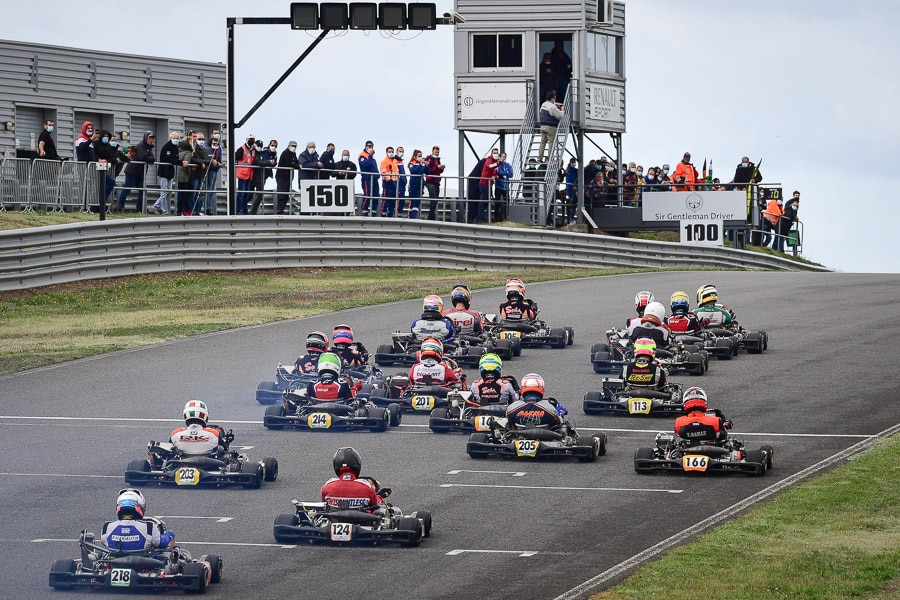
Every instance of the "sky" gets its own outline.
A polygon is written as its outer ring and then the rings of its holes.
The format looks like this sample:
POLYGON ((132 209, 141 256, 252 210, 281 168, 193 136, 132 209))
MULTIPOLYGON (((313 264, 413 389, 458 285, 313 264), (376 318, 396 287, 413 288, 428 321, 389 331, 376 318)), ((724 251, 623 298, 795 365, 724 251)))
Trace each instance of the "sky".
MULTIPOLYGON (((743 155, 758 163, 766 183, 780 183, 786 195, 801 190, 800 216, 804 233, 803 256, 838 271, 900 273, 900 256, 894 240, 900 219, 900 178, 893 162, 900 159, 900 80, 895 71, 900 59, 900 4, 897 0, 757 0, 751 3, 716 0, 627 0, 625 55, 627 132, 623 135, 623 160, 646 165, 676 164, 687 150, 699 168, 705 158, 712 161, 714 175, 728 182, 743 155)), ((366 139, 374 140, 378 154, 388 145, 427 150, 439 144, 449 174, 457 173, 458 133, 453 128, 453 27, 441 26, 435 31, 396 33, 350 31, 330 34, 238 133, 239 139, 251 132, 264 139, 315 141, 321 149, 330 141, 356 158, 366 139)), ((225 21, 227 17, 289 17, 289 1, 173 0, 102 2, 95 0, 47 0, 7 5, 0 23, 0 39, 224 63, 226 55, 225 21)), ((235 37, 236 111, 239 120, 318 35, 281 26, 237 26, 235 37)), ((471 140, 481 154, 488 152, 496 137, 474 133, 471 140)), ((438 15, 454 7, 452 0, 437 0, 438 15)), ((596 141, 606 148, 609 137, 597 134, 596 141)))

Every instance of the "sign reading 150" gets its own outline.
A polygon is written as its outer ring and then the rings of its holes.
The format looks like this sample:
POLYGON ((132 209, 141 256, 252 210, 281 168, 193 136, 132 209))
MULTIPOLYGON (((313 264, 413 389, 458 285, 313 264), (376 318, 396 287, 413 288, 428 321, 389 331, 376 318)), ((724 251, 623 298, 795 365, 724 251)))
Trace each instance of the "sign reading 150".
POLYGON ((352 182, 319 181, 301 189, 302 200, 301 205, 301 212, 308 213, 319 213, 328 212, 345 213, 354 211, 354 202, 352 182))

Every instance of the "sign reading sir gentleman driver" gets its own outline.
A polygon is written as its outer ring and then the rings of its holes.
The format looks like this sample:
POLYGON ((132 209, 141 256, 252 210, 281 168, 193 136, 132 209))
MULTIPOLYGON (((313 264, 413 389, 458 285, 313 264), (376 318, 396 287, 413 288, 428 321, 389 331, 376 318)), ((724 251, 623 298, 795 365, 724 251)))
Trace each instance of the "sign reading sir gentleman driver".
POLYGON ((746 221, 746 192, 738 191, 688 191, 686 192, 643 192, 642 197, 642 219, 646 222, 657 222, 678 221, 682 243, 697 243, 723 245, 723 221, 746 221))

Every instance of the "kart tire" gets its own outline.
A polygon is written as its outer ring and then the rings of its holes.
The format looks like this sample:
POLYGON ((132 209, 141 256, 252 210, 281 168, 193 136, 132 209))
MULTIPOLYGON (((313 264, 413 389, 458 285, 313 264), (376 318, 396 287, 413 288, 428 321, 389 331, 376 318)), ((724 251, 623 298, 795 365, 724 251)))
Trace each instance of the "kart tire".
POLYGON ((735 337, 731 337, 732 342, 733 346, 732 347, 732 352, 733 356, 738 356, 740 353, 740 341, 735 337))
POLYGON ((728 338, 720 338, 716 340, 716 349, 723 348, 727 349, 727 352, 724 353, 718 352, 716 354, 717 359, 722 360, 731 360, 733 353, 733 347, 734 345, 732 340, 728 338))
MULTIPOLYGON (((151 468, 149 462, 145 459, 132 459, 128 464, 126 470, 131 471, 150 472, 151 468)), ((134 485, 139 485, 143 482, 137 481, 132 481, 126 474, 125 480, 127 484, 134 485)))
POLYGON ((746 452, 746 462, 751 463, 756 463, 762 465, 762 474, 764 474, 767 469, 768 462, 766 457, 762 450, 750 450, 746 452))
POLYGON ((760 331, 758 332, 761 336, 763 342, 762 347, 763 351, 767 350, 768 346, 768 335, 766 331, 760 331))
POLYGON ((432 514, 426 510, 416 511, 410 514, 410 517, 414 517, 421 520, 424 530, 423 537, 430 537, 431 532, 432 528, 432 514))
POLYGON ((766 463, 766 468, 771 470, 774 466, 774 462, 775 452, 773 447, 769 445, 765 445, 760 448, 765 454, 767 458, 766 463))
POLYGON ((251 482, 244 485, 243 487, 246 489, 259 489, 261 486, 265 476, 265 473, 263 465, 257 463, 256 467, 255 476, 251 482))
MULTIPOLYGON (((436 408, 431 411, 430 419, 448 419, 450 415, 448 408, 436 408)), ((434 433, 441 434, 448 433, 449 429, 443 426, 437 425, 432 425, 429 421, 429 427, 434 433)))
POLYGON ((394 361, 390 359, 385 359, 384 355, 394 354, 394 349, 392 345, 379 345, 376 350, 376 357, 380 358, 375 362, 380 366, 392 366, 394 363, 394 361))
POLYGON ((583 412, 587 415, 597 415, 602 414, 602 411, 595 409, 588 409, 586 405, 588 401, 593 402, 598 402, 602 400, 602 394, 597 391, 589 391, 584 396, 583 412))
POLYGON ((388 420, 388 425, 392 427, 396 427, 400 425, 402 418, 401 406, 397 403, 392 403, 387 406, 388 420))
POLYGON ((596 462, 597 457, 599 454, 599 439, 591 437, 577 439, 576 446, 581 447, 589 447, 591 451, 589 455, 585 456, 578 456, 577 458, 579 462, 596 462))
POLYGON ((634 460, 635 464, 634 469, 636 473, 647 473, 652 472, 652 469, 639 467, 637 462, 640 460, 650 460, 654 459, 654 451, 652 448, 642 447, 635 450, 634 460))
POLYGON ((388 413, 386 409, 378 407, 369 408, 369 418, 377 419, 377 424, 370 428, 370 431, 375 432, 383 432, 387 430, 389 419, 388 413))
MULTIPOLYGON (((70 559, 61 559, 53 561, 50 573, 52 574, 56 573, 75 574, 76 568, 76 564, 74 560, 70 559)), ((74 586, 70 584, 54 583, 56 584, 51 584, 54 589, 61 590, 71 589, 74 586)))
POLYGON ((604 456, 607 454, 608 436, 605 432, 598 433, 600 434, 595 434, 593 437, 597 439, 599 443, 598 456, 604 456))
POLYGON ((419 519, 414 517, 402 517, 397 525, 397 529, 401 531, 411 531, 415 533, 412 540, 407 544, 410 546, 417 546, 420 542, 423 535, 423 526, 419 519))
POLYGON ((186 577, 196 576, 198 580, 198 587, 189 591, 189 593, 198 594, 202 594, 206 592, 208 583, 211 579, 211 573, 209 567, 203 563, 198 562, 185 564, 182 573, 186 577))
POLYGON ((224 566, 223 561, 219 555, 213 554, 205 555, 200 558, 200 562, 207 562, 210 566, 210 583, 219 583, 222 577, 224 566))
POLYGON ((762 346, 763 342, 761 336, 755 332, 749 332, 745 338, 745 346, 749 354, 761 354, 763 349, 762 346))
POLYGON ((256 400, 261 404, 271 404, 271 402, 266 402, 262 400, 260 392, 263 392, 263 395, 277 394, 279 391, 276 382, 268 381, 264 381, 259 384, 257 390, 256 396, 256 400))
MULTIPOLYGON (((300 523, 297 514, 279 514, 274 521, 274 526, 285 525, 295 527, 300 523)), ((276 532, 274 535, 276 542, 283 543, 292 543, 296 541, 291 538, 280 536, 276 532)))
MULTIPOLYGON (((470 435, 468 441, 478 443, 486 443, 489 441, 489 437, 488 433, 482 432, 477 432, 470 435)), ((478 450, 469 450, 467 446, 467 454, 474 459, 484 459, 489 457, 489 453, 478 450)))
POLYGON ((284 417, 284 407, 280 405, 271 405, 266 408, 264 419, 264 427, 271 430, 282 430, 285 426, 278 424, 274 424, 266 420, 266 417, 275 417, 279 418, 284 417))
POLYGON ((513 346, 513 357, 520 357, 522 352, 522 343, 520 338, 515 338, 512 340, 513 346))
POLYGON ((501 359, 502 360, 508 360, 513 358, 514 354, 513 343, 509 340, 503 339, 505 340, 498 340, 495 345, 494 350, 501 359))
POLYGON ((279 467, 277 459, 274 457, 267 457, 263 459, 264 472, 265 470, 264 481, 271 482, 277 479, 279 467))
POLYGON ((565 330, 561 328, 551 328, 549 332, 549 336, 553 338, 557 338, 561 341, 550 343, 550 347, 555 349, 564 348, 567 344, 567 338, 565 330))
POLYGON ((567 333, 567 345, 571 345, 574 343, 575 335, 574 328, 572 327, 565 327, 564 329, 567 333))
POLYGON ((591 356, 598 352, 609 352, 610 350, 608 344, 604 343, 594 343, 591 348, 591 356))

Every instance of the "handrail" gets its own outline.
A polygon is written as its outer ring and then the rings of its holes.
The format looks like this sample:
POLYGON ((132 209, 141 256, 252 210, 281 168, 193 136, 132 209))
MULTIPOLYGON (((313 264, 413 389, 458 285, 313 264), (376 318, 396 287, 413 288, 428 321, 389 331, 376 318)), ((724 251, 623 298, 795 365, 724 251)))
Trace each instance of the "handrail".
POLYGON ((538 113, 535 102, 534 80, 527 80, 526 85, 527 100, 524 119, 523 119, 511 164, 514 170, 509 193, 511 199, 519 198, 521 193, 521 182, 536 127, 538 113))
POLYGON ((558 186, 558 175, 565 150, 572 118, 574 99, 577 95, 577 81, 572 81, 567 91, 563 106, 563 118, 558 122, 553 142, 549 151, 547 169, 545 175, 543 200, 546 204, 542 205, 542 213, 545 218, 549 217, 549 213, 553 210, 558 186))

